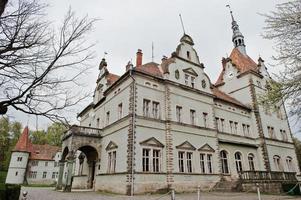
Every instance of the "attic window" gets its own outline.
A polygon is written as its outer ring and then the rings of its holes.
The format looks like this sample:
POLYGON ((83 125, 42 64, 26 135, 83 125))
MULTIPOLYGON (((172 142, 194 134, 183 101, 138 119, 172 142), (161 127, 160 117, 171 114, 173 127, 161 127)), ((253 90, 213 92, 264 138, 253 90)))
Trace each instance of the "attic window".
POLYGON ((34 153, 38 154, 41 152, 37 151, 34 153))
POLYGON ((186 53, 187 55, 187 57, 190 61, 190 52, 188 51, 186 53))

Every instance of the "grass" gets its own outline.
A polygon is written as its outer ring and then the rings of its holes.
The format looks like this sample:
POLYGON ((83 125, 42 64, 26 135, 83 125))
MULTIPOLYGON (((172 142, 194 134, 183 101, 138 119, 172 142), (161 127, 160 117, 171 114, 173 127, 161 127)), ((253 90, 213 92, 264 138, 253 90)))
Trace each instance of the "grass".
POLYGON ((0 184, 5 184, 6 177, 7 173, 6 171, 0 171, 0 184))

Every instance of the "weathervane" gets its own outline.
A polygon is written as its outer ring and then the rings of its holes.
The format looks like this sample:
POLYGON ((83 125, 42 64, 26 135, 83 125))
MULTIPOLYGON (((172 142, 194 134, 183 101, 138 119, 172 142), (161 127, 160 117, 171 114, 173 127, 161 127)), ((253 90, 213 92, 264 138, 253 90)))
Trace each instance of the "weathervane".
POLYGON ((108 54, 105 50, 103 58, 106 58, 104 57, 108 54))
POLYGON ((182 27, 184 34, 186 34, 183 22, 181 14, 179 14, 180 19, 182 27))

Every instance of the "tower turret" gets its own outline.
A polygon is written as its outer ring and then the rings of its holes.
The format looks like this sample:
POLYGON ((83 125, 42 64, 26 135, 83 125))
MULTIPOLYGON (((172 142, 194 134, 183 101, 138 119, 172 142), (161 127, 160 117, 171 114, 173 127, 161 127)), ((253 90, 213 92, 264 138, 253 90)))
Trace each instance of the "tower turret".
MULTIPOLYGON (((242 54, 246 55, 246 48, 244 40, 244 37, 242 33, 240 32, 238 23, 235 21, 232 10, 230 9, 230 13, 232 22, 232 29, 233 31, 232 40, 234 47, 238 49, 242 54)), ((230 7, 229 5, 226 6, 230 8, 230 7)))

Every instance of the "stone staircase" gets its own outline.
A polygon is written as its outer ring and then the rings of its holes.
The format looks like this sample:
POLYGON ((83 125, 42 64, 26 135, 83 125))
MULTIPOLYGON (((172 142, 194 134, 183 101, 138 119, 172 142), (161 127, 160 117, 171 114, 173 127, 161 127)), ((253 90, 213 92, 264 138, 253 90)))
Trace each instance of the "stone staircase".
POLYGON ((242 187, 241 180, 227 177, 228 178, 222 177, 220 181, 213 187, 212 191, 225 192, 238 192, 242 191, 242 187))

